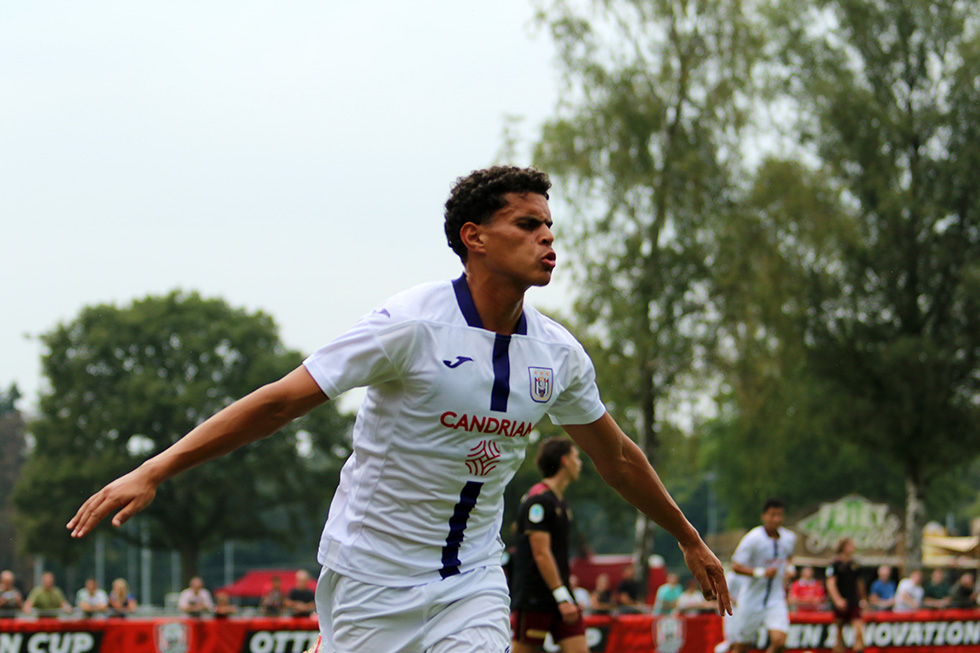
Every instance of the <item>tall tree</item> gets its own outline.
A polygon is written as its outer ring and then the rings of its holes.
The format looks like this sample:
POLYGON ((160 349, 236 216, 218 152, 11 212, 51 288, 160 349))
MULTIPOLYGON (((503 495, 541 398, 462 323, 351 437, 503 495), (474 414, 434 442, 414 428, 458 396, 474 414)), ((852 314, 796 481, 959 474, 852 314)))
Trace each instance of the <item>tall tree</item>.
POLYGON ((16 406, 17 401, 21 396, 16 384, 12 384, 7 390, 0 390, 0 568, 7 568, 15 566, 16 551, 12 515, 11 495, 24 460, 26 444, 24 418, 16 406))
POLYGON ((795 103, 798 131, 823 174, 837 184, 853 222, 829 276, 835 286, 807 306, 806 340, 809 366, 823 384, 815 395, 836 409, 837 433, 859 442, 867 452, 893 460, 903 470, 907 494, 906 565, 921 566, 922 499, 936 480, 980 453, 978 393, 980 384, 980 189, 976 172, 980 163, 980 43, 977 2, 970 0, 912 0, 894 3, 875 0, 824 0, 806 5, 787 1, 776 14, 773 33, 782 36, 788 95, 795 103))
MULTIPOLYGON (((541 5, 540 15, 556 42, 566 87, 558 116, 545 125, 534 160, 556 177, 574 219, 557 223, 563 236, 572 236, 577 252, 577 317, 600 345, 591 349, 599 368, 615 370, 605 392, 618 419, 634 426, 638 442, 651 460, 658 463, 659 432, 684 380, 689 378, 714 338, 709 287, 715 221, 731 211, 741 131, 748 119, 752 73, 761 44, 756 27, 737 0, 612 0, 574 4, 558 0, 541 5)), ((637 520, 634 554, 643 561, 652 550, 652 524, 641 515, 637 520)))
MULTIPOLYGON (((44 334, 43 372, 51 389, 40 398, 40 416, 29 425, 35 444, 16 488, 15 501, 26 547, 67 562, 79 555, 79 546, 69 541, 64 524, 83 500, 95 490, 176 441, 204 419, 240 397, 288 372, 302 361, 300 355, 283 347, 271 316, 230 307, 223 300, 202 298, 196 293, 171 292, 168 296, 150 296, 123 307, 101 305, 84 308, 76 318, 44 334)), ((338 466, 346 453, 344 420, 330 404, 266 440, 246 446, 215 462, 187 472, 160 487, 154 502, 140 516, 152 547, 180 551, 184 578, 196 575, 199 552, 227 539, 245 540, 278 535, 288 539, 288 533, 275 531, 262 517, 275 506, 289 506, 298 514, 319 512, 329 497, 338 466)), ((126 539, 143 536, 122 528, 112 533, 126 539)))

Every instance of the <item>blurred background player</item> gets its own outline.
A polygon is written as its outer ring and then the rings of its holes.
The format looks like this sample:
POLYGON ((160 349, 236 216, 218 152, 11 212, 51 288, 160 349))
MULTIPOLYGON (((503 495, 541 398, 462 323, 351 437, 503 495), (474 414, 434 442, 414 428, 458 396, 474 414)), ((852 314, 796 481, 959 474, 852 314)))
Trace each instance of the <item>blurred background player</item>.
POLYGON ((791 560, 796 540, 796 534, 783 527, 784 513, 784 504, 780 499, 770 498, 763 503, 762 524, 749 531, 739 543, 732 557, 732 570, 744 577, 738 597, 738 608, 734 613, 731 626, 733 639, 731 650, 737 653, 744 653, 753 648, 760 628, 765 626, 769 637, 768 653, 778 653, 784 649, 789 626, 789 616, 785 588, 786 580, 794 574, 791 560))
POLYGON ((541 443, 535 462, 544 479, 532 487, 523 499, 518 511, 517 526, 519 538, 516 546, 511 587, 512 597, 513 653, 531 653, 541 647, 549 632, 563 653, 588 653, 581 608, 572 596, 568 555, 569 527, 571 517, 564 494, 568 486, 579 478, 582 465, 577 448, 567 438, 551 438, 541 443))
POLYGON ((827 591, 833 606, 834 618, 838 628, 833 653, 840 653, 845 649, 844 634, 844 626, 851 625, 854 641, 853 651, 859 653, 864 650, 864 624, 861 610, 866 604, 866 595, 864 583, 859 574, 859 567, 853 558, 856 548, 852 538, 843 538, 838 543, 836 556, 827 570, 827 591))

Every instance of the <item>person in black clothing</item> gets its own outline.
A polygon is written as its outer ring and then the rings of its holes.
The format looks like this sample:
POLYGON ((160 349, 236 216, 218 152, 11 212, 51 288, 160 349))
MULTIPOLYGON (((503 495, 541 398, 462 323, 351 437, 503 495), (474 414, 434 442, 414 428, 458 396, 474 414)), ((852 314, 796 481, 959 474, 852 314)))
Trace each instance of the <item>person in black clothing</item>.
POLYGON ((978 595, 975 586, 975 575, 971 572, 964 572, 950 591, 950 599, 948 607, 957 609, 976 608, 978 604, 977 599, 978 595))
POLYGON ((587 647, 581 608, 573 600, 569 587, 568 539, 570 516, 563 494, 570 483, 578 479, 582 463, 577 449, 569 439, 552 437, 541 444, 535 461, 545 479, 532 487, 522 501, 518 514, 518 533, 520 537, 515 551, 512 581, 513 638, 512 653, 530 653, 542 645, 549 632, 563 653, 587 653, 587 647))
POLYGON ((315 592, 309 573, 304 570, 300 570, 295 573, 296 585, 288 593, 286 604, 294 617, 309 617, 316 611, 315 600, 315 592))
POLYGON ((640 585, 635 576, 635 569, 634 564, 630 563, 624 566, 621 578, 618 583, 615 594, 615 601, 617 608, 617 612, 623 614, 633 614, 642 612, 640 601, 640 585))
POLYGON ((866 603, 866 593, 863 581, 858 574, 858 566, 853 557, 856 548, 852 538, 842 538, 837 547, 837 554, 827 572, 826 587, 832 603, 837 632, 835 644, 833 649, 834 653, 839 653, 844 650, 843 630, 844 626, 850 624, 854 634, 854 652, 858 653, 864 650, 862 609, 866 603))

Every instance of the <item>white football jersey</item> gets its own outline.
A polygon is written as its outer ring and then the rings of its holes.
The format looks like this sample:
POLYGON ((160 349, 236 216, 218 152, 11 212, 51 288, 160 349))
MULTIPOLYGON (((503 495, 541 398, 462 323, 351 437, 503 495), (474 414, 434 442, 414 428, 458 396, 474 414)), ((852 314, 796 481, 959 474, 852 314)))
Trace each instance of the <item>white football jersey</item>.
POLYGON ((303 364, 331 400, 350 388, 364 386, 368 388, 355 422, 352 454, 346 463, 321 536, 318 558, 320 563, 339 573, 367 582, 390 586, 414 585, 500 562, 503 546, 499 535, 503 511, 503 491, 524 458, 529 433, 546 412, 555 424, 589 424, 605 414, 595 383, 594 368, 583 348, 564 328, 526 305, 515 335, 505 336, 483 329, 465 278, 426 284, 396 295, 357 323, 351 330, 311 355, 303 364))
POLYGON ((785 605, 786 598, 784 584, 784 575, 787 563, 793 552, 797 536, 793 531, 782 527, 778 529, 779 538, 770 537, 766 532, 764 527, 760 525, 749 531, 741 540, 732 556, 732 561, 750 568, 777 566, 777 575, 772 578, 758 578, 740 575, 739 607, 754 609, 767 606, 776 601, 780 601, 785 605))

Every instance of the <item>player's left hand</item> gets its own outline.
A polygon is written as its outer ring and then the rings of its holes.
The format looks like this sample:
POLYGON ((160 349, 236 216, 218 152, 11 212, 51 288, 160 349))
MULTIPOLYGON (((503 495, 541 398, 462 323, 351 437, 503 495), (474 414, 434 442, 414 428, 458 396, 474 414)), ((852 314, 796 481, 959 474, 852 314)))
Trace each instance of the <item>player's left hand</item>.
POLYGON ((723 568, 719 560, 700 538, 697 543, 686 546, 680 545, 686 564, 700 585, 705 600, 717 600, 718 611, 719 615, 732 614, 732 603, 723 568))

